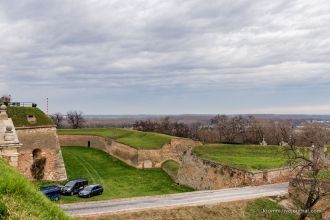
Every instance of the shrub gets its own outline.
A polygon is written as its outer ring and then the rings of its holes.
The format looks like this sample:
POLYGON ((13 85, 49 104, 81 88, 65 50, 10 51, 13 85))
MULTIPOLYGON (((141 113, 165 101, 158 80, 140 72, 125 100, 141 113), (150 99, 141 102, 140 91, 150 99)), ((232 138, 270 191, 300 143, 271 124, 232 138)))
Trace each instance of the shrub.
POLYGON ((43 179, 44 175, 44 170, 46 162, 46 158, 44 157, 36 159, 35 159, 31 167, 31 172, 34 179, 39 180, 43 179))

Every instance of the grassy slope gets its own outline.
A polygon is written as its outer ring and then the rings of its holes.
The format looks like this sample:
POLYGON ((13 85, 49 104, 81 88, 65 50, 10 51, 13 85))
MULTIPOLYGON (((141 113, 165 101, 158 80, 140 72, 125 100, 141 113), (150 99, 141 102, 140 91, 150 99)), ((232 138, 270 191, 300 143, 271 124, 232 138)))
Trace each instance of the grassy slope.
POLYGON ((131 146, 135 148, 152 149, 159 149, 165 144, 169 143, 172 138, 171 136, 157 133, 148 132, 144 132, 126 129, 118 128, 94 128, 92 129, 62 129, 58 130, 59 135, 60 134, 86 135, 91 135, 100 136, 113 139, 118 142, 131 146))
POLYGON ((162 164, 162 168, 167 174, 173 178, 176 177, 180 166, 180 164, 175 161, 171 160, 169 160, 167 161, 162 164))
POLYGON ((280 147, 276 146, 270 146, 248 145, 229 145, 222 144, 218 145, 207 145, 200 147, 194 148, 194 153, 204 159, 245 169, 252 171, 269 169, 281 167, 287 165, 287 158, 284 152, 280 147))
POLYGON ((0 158, 0 203, 5 204, 9 216, 6 217, 9 219, 27 219, 31 220, 36 219, 60 219, 62 220, 69 219, 56 205, 50 201, 39 192, 35 185, 30 182, 3 161, 0 158))
POLYGON ((63 197, 61 202, 70 202, 94 200, 99 200, 130 197, 165 194, 192 191, 188 188, 179 186, 173 182, 167 174, 163 171, 161 169, 141 170, 131 167, 122 162, 99 150, 91 148, 75 147, 62 147, 62 152, 68 176, 70 179, 78 177, 86 177, 89 181, 89 183, 99 183, 103 185, 105 190, 102 196, 93 197, 90 199, 82 199, 75 197, 63 197))
POLYGON ((30 107, 9 107, 8 110, 8 115, 11 119, 12 117, 13 122, 16 127, 29 127, 45 125, 54 125, 52 120, 43 112, 38 108, 30 107), (33 115, 37 118, 36 123, 32 124, 27 121, 27 116, 29 115, 33 115))

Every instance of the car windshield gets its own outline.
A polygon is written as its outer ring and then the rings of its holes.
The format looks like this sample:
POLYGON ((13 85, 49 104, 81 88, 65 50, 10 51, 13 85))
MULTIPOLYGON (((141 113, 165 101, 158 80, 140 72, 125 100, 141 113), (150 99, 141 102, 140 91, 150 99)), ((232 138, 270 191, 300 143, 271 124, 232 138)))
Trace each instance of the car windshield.
POLYGON ((92 190, 94 186, 88 186, 83 190, 87 191, 91 191, 92 190))
POLYGON ((64 185, 66 186, 64 187, 70 187, 74 186, 75 182, 76 181, 70 181, 64 185))

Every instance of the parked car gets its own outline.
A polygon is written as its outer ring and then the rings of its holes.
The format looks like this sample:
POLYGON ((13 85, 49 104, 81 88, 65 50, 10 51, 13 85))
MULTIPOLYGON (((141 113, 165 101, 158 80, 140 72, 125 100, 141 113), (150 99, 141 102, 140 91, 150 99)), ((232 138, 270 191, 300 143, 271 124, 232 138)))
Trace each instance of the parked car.
POLYGON ((88 185, 88 181, 85 179, 76 179, 68 182, 63 186, 61 190, 62 194, 67 195, 72 195, 77 194, 82 190, 88 185))
POLYGON ((80 191, 78 195, 79 197, 88 198, 93 196, 100 195, 103 193, 103 189, 102 185, 98 184, 92 184, 94 185, 90 185, 86 187, 82 190, 80 191))
POLYGON ((53 200, 59 200, 61 197, 61 188, 57 186, 49 186, 45 187, 41 187, 40 190, 40 191, 50 199, 53 200))

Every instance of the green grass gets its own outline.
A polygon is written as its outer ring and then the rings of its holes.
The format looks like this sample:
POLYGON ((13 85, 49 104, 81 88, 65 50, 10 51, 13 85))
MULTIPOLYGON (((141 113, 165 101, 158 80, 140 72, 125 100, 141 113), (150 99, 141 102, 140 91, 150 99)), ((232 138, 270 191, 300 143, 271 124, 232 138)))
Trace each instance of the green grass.
POLYGON ((125 144, 138 149, 159 149, 164 145, 170 142, 173 137, 168 135, 150 132, 144 132, 127 129, 119 128, 94 128, 90 129, 62 129, 58 130, 58 134, 77 135, 91 135, 100 136, 112 139, 120 143, 125 144))
POLYGON ((244 169, 251 171, 265 170, 270 169, 282 167, 288 165, 287 158, 286 154, 282 148, 278 146, 270 146, 248 145, 235 145, 217 144, 212 145, 207 145, 200 147, 194 148, 193 152, 198 156, 204 159, 244 169))
POLYGON ((2 215, 3 219, 27 219, 31 220, 38 219, 42 220, 47 219, 55 219, 62 220, 69 219, 60 208, 45 197, 38 189, 35 185, 27 180, 20 174, 2 160, 0 158, 0 216, 2 215))
POLYGON ((8 111, 7 112, 9 117, 12 118, 13 122, 16 127, 30 127, 37 126, 50 125, 54 125, 53 121, 43 112, 38 108, 34 107, 8 107, 8 111), (32 124, 28 122, 27 117, 29 115, 34 115, 36 118, 36 122, 32 124))
POLYGON ((283 219, 288 220, 292 219, 293 220, 297 219, 297 216, 291 213, 282 212, 285 210, 279 205, 279 204, 266 198, 261 198, 249 203, 246 208, 246 211, 247 219, 254 220, 261 220, 266 219, 277 220, 281 220, 283 219))
POLYGON ((104 187, 104 193, 100 196, 93 197, 89 199, 81 199, 75 196, 71 197, 67 196, 61 198, 62 202, 73 202, 95 200, 100 200, 122 198, 141 196, 156 195, 167 194, 191 191, 191 189, 176 185, 171 179, 162 169, 152 169, 142 170, 131 167, 122 162, 99 150, 91 148, 77 147, 62 147, 62 152, 68 177, 70 179, 80 177, 84 177, 88 179, 89 183, 101 183, 104 187))
POLYGON ((322 169, 319 174, 319 176, 321 179, 330 180, 330 168, 326 168, 328 169, 322 169))
POLYGON ((175 178, 177 175, 180 165, 178 162, 171 160, 169 160, 167 161, 162 164, 162 168, 167 174, 173 178, 175 178))

